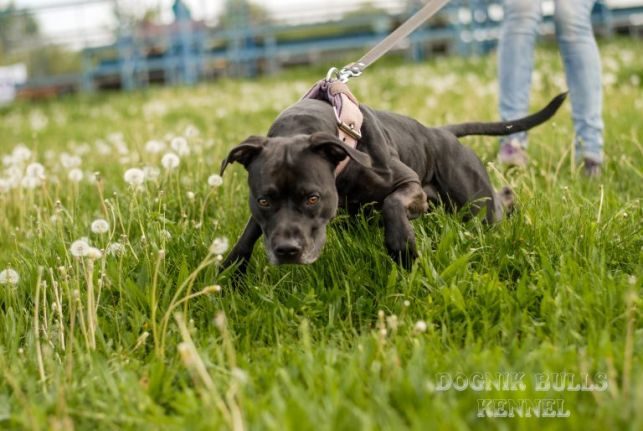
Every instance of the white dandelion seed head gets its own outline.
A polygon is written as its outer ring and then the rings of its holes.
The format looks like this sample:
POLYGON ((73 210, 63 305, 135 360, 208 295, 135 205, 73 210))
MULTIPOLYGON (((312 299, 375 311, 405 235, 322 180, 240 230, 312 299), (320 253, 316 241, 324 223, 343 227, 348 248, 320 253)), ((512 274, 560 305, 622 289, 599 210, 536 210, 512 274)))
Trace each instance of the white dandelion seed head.
POLYGON ((90 184, 96 184, 96 183, 100 177, 100 173, 96 172, 86 171, 84 174, 84 176, 90 184))
POLYGON ((63 167, 67 169, 78 168, 81 164, 81 159, 79 156, 70 154, 65 152, 64 152, 60 154, 60 161, 63 167))
POLYGON ((145 151, 152 154, 157 154, 165 150, 166 146, 165 142, 158 140, 152 139, 154 140, 149 140, 145 145, 145 151))
POLYGON ((39 186, 40 186, 41 182, 40 178, 30 176, 27 176, 23 177, 20 184, 21 184, 22 188, 30 190, 32 190, 39 186))
POLYGON ((116 256, 124 254, 126 250, 125 246, 119 242, 113 242, 115 243, 110 243, 106 249, 106 254, 112 256, 116 256))
POLYGON ((101 258, 103 254, 102 253, 98 248, 94 247, 89 247, 87 254, 87 257, 92 260, 97 260, 101 258))
POLYGON ((14 148, 11 156, 12 162, 11 164, 21 164, 30 159, 33 153, 28 148, 23 145, 19 145, 14 148))
POLYGON ((12 188, 9 180, 2 178, 0 178, 0 193, 5 193, 9 191, 12 188))
POLYGON ((193 200, 195 199, 195 193, 191 191, 188 191, 186 194, 187 199, 192 201, 193 200))
POLYGON ((131 168, 124 172, 124 180, 131 186, 139 186, 143 184, 145 177, 144 171, 140 169, 136 168, 131 168))
POLYGON ((414 328, 415 331, 421 333, 425 332, 427 329, 427 325, 425 321, 420 320, 415 323, 414 328))
POLYGON ((70 247, 70 253, 75 257, 84 257, 88 255, 91 247, 88 242, 84 239, 80 239, 73 242, 70 247))
POLYGON ((186 138, 182 136, 177 136, 172 139, 170 145, 173 151, 177 153, 180 156, 186 156, 190 154, 190 149, 186 138))
POLYGON ((222 255, 227 250, 229 246, 229 242, 227 238, 225 237, 217 237, 219 238, 215 238, 209 248, 210 252, 215 255, 222 255))
POLYGON ((23 171, 20 167, 15 165, 11 165, 6 171, 7 176, 15 181, 19 181, 23 176, 23 171))
POLYGON ((208 180, 208 184, 212 187, 220 187, 223 183, 223 179, 220 175, 216 174, 212 174, 214 175, 209 176, 207 182, 208 180))
POLYGON ((94 145, 97 151, 100 155, 107 155, 111 154, 112 150, 110 145, 109 145, 104 141, 100 139, 96 141, 94 145))
POLYGON ((9 268, 0 272, 0 285, 10 285, 14 286, 18 284, 20 277, 16 270, 9 268))
POLYGON ((123 142, 114 142, 113 145, 117 152, 120 156, 125 156, 129 155, 129 149, 125 143, 123 142))
POLYGON ((154 166, 146 166, 144 167, 143 168, 144 176, 146 181, 156 181, 159 177, 161 172, 159 168, 154 166))
POLYGON ((83 179, 84 175, 82 170, 78 168, 72 168, 68 173, 68 178, 71 182, 78 183, 83 179))
POLYGON ((86 143, 82 143, 78 145, 76 145, 73 149, 73 151, 76 155, 81 156, 87 154, 91 151, 91 147, 86 143))
POLYGON ((109 230, 109 224, 107 220, 101 218, 94 220, 91 224, 91 231, 94 233, 99 234, 103 234, 108 232, 109 230))
POLYGON ((173 153, 167 153, 162 157, 161 162, 162 165, 165 169, 170 170, 174 169, 178 167, 180 163, 180 157, 173 153))
POLYGON ((32 177, 42 179, 40 178, 44 178, 45 170, 44 166, 41 164, 37 162, 33 162, 28 165, 26 169, 26 175, 32 177))
POLYGON ((112 132, 107 135, 106 139, 110 142, 114 144, 123 143, 124 145, 124 135, 122 132, 118 131, 119 132, 112 132))
POLYGON ((31 128, 35 131, 39 131, 43 129, 48 125, 49 121, 48 117, 43 114, 43 113, 39 111, 35 111, 30 114, 29 119, 31 128))
POLYGON ((200 133, 200 132, 196 126, 192 125, 188 125, 185 130, 184 135, 189 138, 198 136, 200 133))

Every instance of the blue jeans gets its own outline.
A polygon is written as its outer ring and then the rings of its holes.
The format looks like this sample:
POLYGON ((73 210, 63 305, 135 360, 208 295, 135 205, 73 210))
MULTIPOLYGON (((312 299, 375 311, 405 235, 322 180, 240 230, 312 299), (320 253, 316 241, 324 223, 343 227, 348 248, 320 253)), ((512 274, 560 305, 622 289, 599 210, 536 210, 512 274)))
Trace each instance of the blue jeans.
MULTIPOLYGON (((593 33, 591 21, 591 13, 595 0, 555 0, 555 11, 554 16, 556 36, 565 67, 566 79, 572 105, 572 111, 575 133, 576 154, 578 158, 590 159, 599 163, 603 161, 603 137, 601 67, 599 52, 593 33)), ((499 46, 500 113, 503 120, 511 120, 524 116, 528 113, 531 78, 534 61, 534 48, 542 17, 541 0, 504 0, 504 19, 499 46)), ((522 133, 507 138, 517 138, 524 147, 527 143, 526 134, 522 133)))

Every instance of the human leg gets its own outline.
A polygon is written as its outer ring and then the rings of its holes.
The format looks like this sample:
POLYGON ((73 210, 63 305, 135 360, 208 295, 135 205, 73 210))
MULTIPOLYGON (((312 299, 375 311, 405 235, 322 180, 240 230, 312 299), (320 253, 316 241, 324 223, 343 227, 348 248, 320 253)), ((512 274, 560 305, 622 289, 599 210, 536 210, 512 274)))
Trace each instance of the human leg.
POLYGON ((602 102, 601 65, 599 52, 593 32, 591 21, 591 13, 595 0, 555 0, 555 21, 557 38, 565 67, 566 78, 572 105, 572 114, 575 130, 576 158, 587 161, 586 168, 603 162, 603 139, 604 124, 602 118, 602 102))
MULTIPOLYGON (((537 0, 504 0, 504 17, 499 45, 498 61, 500 94, 499 108, 502 120, 511 120, 525 116, 528 112, 534 49, 542 15, 541 10, 541 2, 537 0)), ((526 145, 526 133, 522 132, 505 138, 503 142, 518 140, 522 146, 526 145)))

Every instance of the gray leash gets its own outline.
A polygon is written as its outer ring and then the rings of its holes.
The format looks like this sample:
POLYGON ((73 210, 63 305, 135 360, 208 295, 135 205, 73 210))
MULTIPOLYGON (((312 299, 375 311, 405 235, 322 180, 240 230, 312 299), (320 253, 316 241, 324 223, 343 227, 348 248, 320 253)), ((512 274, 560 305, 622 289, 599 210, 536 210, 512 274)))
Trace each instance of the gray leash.
POLYGON ((385 54, 401 40, 410 34, 427 20, 437 13, 450 0, 429 0, 427 4, 369 51, 357 61, 348 65, 344 66, 341 70, 334 67, 329 70, 327 76, 327 80, 334 78, 342 82, 347 82, 350 78, 360 76, 365 69, 385 54))

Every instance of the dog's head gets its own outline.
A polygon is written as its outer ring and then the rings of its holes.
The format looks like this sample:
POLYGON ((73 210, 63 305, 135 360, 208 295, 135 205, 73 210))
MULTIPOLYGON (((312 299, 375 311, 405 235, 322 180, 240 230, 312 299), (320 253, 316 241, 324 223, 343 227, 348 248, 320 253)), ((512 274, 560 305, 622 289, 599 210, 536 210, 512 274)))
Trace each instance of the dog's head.
POLYGON ((296 263, 301 264, 313 263, 319 256, 326 239, 326 225, 336 214, 338 202, 334 171, 339 162, 349 157, 358 164, 370 167, 371 161, 369 156, 348 146, 336 137, 327 133, 316 133, 309 135, 271 138, 252 136, 231 150, 221 167, 221 175, 229 163, 240 162, 247 169, 250 192, 249 200, 252 216, 261 227, 269 260, 274 264, 296 263))

